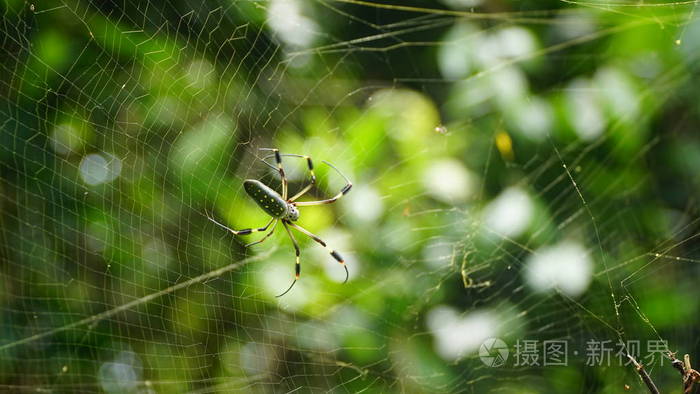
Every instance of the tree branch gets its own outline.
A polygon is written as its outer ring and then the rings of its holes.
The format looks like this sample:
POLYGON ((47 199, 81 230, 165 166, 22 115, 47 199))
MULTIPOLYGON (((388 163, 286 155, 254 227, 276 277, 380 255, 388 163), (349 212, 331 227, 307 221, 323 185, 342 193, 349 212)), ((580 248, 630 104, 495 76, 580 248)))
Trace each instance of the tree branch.
POLYGON ((690 356, 686 353, 684 357, 684 361, 677 359, 674 352, 669 352, 668 355, 672 362, 672 366, 677 369, 680 373, 682 378, 683 388, 683 393, 686 394, 692 393, 694 386, 696 382, 700 381, 700 372, 699 372, 692 368, 690 361, 690 356))
POLYGON ((642 380, 652 394, 660 394, 658 389, 647 372, 644 368, 642 364, 638 363, 634 357, 627 353, 627 356, 631 361, 634 365, 637 372, 640 376, 642 380))

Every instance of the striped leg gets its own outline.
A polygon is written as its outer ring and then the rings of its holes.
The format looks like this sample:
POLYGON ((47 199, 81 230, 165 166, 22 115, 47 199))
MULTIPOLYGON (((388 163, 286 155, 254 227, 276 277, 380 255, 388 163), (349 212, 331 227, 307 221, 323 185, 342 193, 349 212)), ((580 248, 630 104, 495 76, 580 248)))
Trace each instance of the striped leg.
POLYGON ((307 156, 303 156, 306 160, 311 179, 309 184, 296 194, 288 200, 290 201, 294 201, 306 193, 315 185, 316 181, 316 177, 314 171, 313 163, 311 157, 307 156))
POLYGON ((342 197, 350 191, 352 187, 352 184, 348 178, 343 174, 333 165, 325 161, 322 162, 326 164, 338 172, 345 180, 346 184, 337 195, 330 199, 322 200, 318 201, 314 201, 296 202, 295 205, 298 206, 308 206, 328 204, 333 203, 342 197))
MULTIPOLYGON (((289 157, 294 157, 306 159, 308 169, 310 173, 310 183, 306 186, 299 192, 295 195, 288 200, 290 201, 294 201, 309 191, 316 183, 316 177, 314 172, 314 168, 312 159, 308 156, 296 154, 280 154, 280 156, 289 157)), ((276 167, 266 161, 266 160, 275 156, 274 153, 273 155, 269 155, 262 158, 262 161, 272 169, 276 169, 276 167)))
POLYGON ((299 231, 308 236, 315 241, 320 244, 328 250, 331 256, 341 264, 345 270, 346 276, 344 283, 348 282, 349 274, 348 269, 343 258, 339 253, 328 246, 325 242, 315 235, 307 230, 291 222, 287 222, 289 226, 299 231))
POLYGON ((295 271, 295 277, 289 288, 282 293, 275 297, 280 297, 288 293, 299 279, 300 277, 300 249, 298 244, 295 238, 292 233, 288 228, 287 224, 294 225, 290 222, 283 220, 282 222, 293 244, 295 251, 296 256, 295 271))
POLYGON ((251 234, 257 232, 266 231, 272 223, 277 219, 273 218, 263 227, 255 229, 247 228, 249 229, 234 230, 217 221, 211 216, 206 211, 206 215, 208 219, 220 227, 227 230, 235 235, 244 235, 251 234))
POLYGON ((257 241, 252 242, 245 245, 245 247, 249 247, 263 242, 269 238, 274 232, 279 221, 274 219, 274 223, 272 227, 268 233, 261 239, 257 241))
POLYGON ((281 155, 278 149, 274 148, 260 148, 260 150, 268 151, 272 151, 276 162, 276 166, 281 178, 282 182, 282 197, 285 201, 287 199, 288 187, 288 181, 284 170, 282 164, 282 160, 281 155))

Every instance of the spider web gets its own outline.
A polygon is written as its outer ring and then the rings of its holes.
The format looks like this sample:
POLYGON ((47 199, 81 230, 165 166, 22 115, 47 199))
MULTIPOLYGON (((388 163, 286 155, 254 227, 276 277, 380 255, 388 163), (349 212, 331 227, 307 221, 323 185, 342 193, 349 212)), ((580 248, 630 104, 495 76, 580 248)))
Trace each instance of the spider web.
MULTIPOLYGON (((0 267, 0 389, 23 392, 487 392, 618 392, 626 386, 646 390, 632 366, 625 364, 587 365, 587 342, 667 341, 669 350, 698 355, 696 329, 698 254, 697 172, 700 144, 696 135, 699 32, 695 1, 658 2, 598 1, 511 1, 447 0, 440 2, 299 1, 295 0, 206 2, 27 2, 6 0, 2 4, 2 57, 0 83, 0 267), (342 268, 315 242, 295 232, 302 247, 302 277, 290 294, 275 298, 293 279, 294 252, 282 227, 260 246, 242 247, 256 236, 234 237, 207 219, 208 212, 231 228, 261 227, 270 219, 242 192, 244 179, 259 179, 280 191, 279 177, 261 162, 267 147, 314 157, 319 182, 306 199, 328 198, 343 188, 343 179, 320 162, 326 159, 353 180, 354 190, 336 204, 302 208, 300 223, 345 256, 352 276, 346 285, 342 268), (548 340, 568 343, 567 365, 513 363, 515 345, 527 339, 541 355, 548 340), (487 338, 504 340, 511 357, 493 353, 497 344, 487 338), (488 357, 478 357, 483 343, 488 343, 488 357)), ((639 356, 659 387, 677 391, 681 380, 660 353, 651 360, 644 348, 639 356)), ((292 194, 309 182, 304 161, 284 156, 292 194)))

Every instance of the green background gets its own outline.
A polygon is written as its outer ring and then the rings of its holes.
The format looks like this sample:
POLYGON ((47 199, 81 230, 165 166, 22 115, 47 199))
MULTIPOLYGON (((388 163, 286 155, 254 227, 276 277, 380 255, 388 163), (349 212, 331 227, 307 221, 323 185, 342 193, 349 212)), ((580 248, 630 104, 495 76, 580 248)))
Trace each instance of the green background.
MULTIPOLYGON (((646 390, 632 366, 619 362, 613 349, 609 365, 587 365, 587 342, 641 342, 641 361, 664 392, 681 391, 680 375, 660 353, 652 361, 645 346, 651 341, 667 341, 669 349, 698 359, 698 218, 700 23, 693 2, 553 1, 486 1, 460 7, 456 2, 408 1, 385 2, 317 1, 28 2, 4 0, 0 6, 0 388, 13 392, 487 392, 617 392, 646 390), (314 157, 319 183, 307 199, 330 198, 344 181, 320 161, 329 160, 353 181, 354 189, 337 204, 303 208, 299 224, 317 234, 347 258, 352 280, 342 285, 343 271, 320 246, 302 235, 302 278, 291 293, 275 299, 293 277, 294 252, 284 231, 248 250, 242 246, 256 236, 235 237, 208 221, 206 211, 231 228, 262 227, 268 218, 243 191, 242 180, 253 177, 279 189, 279 179, 260 161, 262 146, 314 157), (533 261, 560 245, 572 245, 591 270, 539 292, 527 273, 533 261), (541 355, 545 340, 568 343, 567 366, 515 365, 516 344, 532 339, 541 355), (488 336, 502 338, 511 353, 504 366, 492 369, 479 359, 478 346, 488 336), (582 280, 582 291, 565 289, 582 280)), ((293 191, 305 185, 304 161, 284 158, 293 191)))

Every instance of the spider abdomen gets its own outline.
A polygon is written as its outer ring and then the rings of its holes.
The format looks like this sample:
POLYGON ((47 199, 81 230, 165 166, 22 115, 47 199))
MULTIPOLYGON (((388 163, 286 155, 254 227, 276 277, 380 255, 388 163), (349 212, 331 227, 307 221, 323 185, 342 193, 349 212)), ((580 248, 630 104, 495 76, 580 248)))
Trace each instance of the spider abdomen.
POLYGON ((275 191, 269 187, 257 180, 248 179, 244 181, 244 188, 248 195, 268 214, 273 217, 282 219, 287 217, 289 213, 289 204, 275 191))

